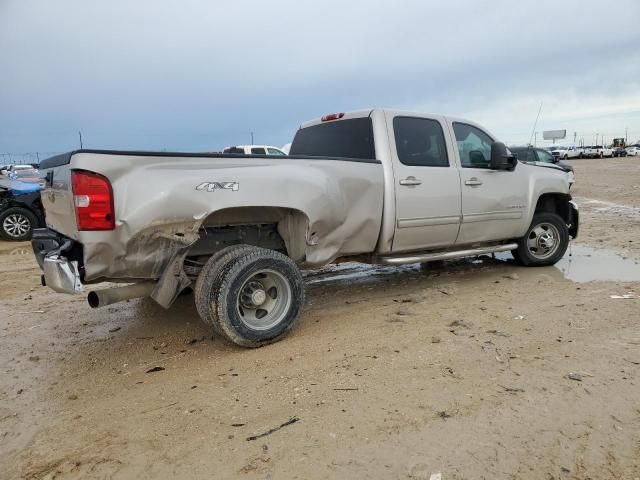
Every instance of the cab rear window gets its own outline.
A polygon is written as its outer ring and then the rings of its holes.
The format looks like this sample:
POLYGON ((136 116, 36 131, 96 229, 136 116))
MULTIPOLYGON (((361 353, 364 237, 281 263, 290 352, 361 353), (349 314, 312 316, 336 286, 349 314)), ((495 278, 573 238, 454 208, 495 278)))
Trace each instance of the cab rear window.
POLYGON ((298 130, 292 143, 289 155, 294 156, 298 155, 366 159, 375 159, 375 151, 372 120, 368 117, 364 117, 323 123, 298 130))

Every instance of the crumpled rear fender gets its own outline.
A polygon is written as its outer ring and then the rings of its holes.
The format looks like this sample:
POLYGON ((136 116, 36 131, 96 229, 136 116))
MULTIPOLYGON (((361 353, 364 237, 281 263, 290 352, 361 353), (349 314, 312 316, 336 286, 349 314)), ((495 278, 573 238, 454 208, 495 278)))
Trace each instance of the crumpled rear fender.
POLYGON ((382 169, 381 164, 331 160, 286 159, 280 160, 247 158, 231 159, 111 156, 108 160, 97 154, 78 154, 72 160, 82 168, 102 174, 111 181, 115 200, 116 229, 109 232, 79 232, 78 239, 84 246, 85 279, 159 278, 173 256, 186 245, 191 245, 200 238, 201 227, 225 217, 228 225, 263 221, 261 210, 268 216, 274 212, 290 212, 278 220, 278 230, 295 260, 313 266, 329 263, 338 256, 372 252, 378 239, 382 212, 382 169), (230 215, 234 210, 253 211, 254 219, 230 215))

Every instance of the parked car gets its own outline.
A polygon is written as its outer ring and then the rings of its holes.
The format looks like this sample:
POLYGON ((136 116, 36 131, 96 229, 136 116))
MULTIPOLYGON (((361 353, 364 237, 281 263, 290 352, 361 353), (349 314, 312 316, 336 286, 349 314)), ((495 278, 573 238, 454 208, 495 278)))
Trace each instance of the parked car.
POLYGON ((13 181, 3 179, 0 183, 0 237, 5 240, 22 241, 31 239, 33 230, 45 226, 43 209, 40 197, 40 185, 13 181))
POLYGON ((558 156, 552 155, 546 150, 544 149, 532 147, 509 147, 510 151, 517 156, 518 160, 528 163, 543 167, 560 169, 568 174, 569 185, 572 186, 575 181, 574 168, 570 164, 558 159, 558 156))
POLYGON ((286 155, 286 153, 277 147, 265 145, 241 145, 239 146, 234 146, 226 147, 223 151, 223 153, 228 154, 259 155, 286 155))
POLYGON ((625 149, 627 157, 628 156, 633 156, 640 155, 640 146, 632 145, 634 146, 630 146, 625 149))
POLYGON ((623 157, 627 156, 627 152, 624 148, 620 147, 617 147, 613 149, 613 156, 616 157, 623 157))
POLYGON ((40 184, 40 186, 44 186, 44 181, 41 177, 38 170, 31 168, 26 168, 22 169, 18 169, 13 171, 8 174, 8 178, 11 180, 17 181, 25 183, 29 183, 40 184))
POLYGON ((551 150, 551 154, 559 160, 566 160, 572 158, 578 158, 580 154, 579 150, 574 146, 570 146, 568 147, 558 147, 551 150))
POLYGON ((583 156, 587 158, 596 158, 613 157, 613 149, 599 145, 595 145, 597 146, 586 147, 584 152, 583 156))
POLYGON ((198 314, 211 329, 237 345, 256 347, 281 339, 292 328, 304 304, 304 284, 300 268, 316 268, 341 260, 390 265, 412 264, 507 251, 523 266, 543 266, 557 263, 578 231, 578 209, 571 199, 567 174, 558 168, 543 168, 520 161, 479 124, 449 117, 384 109, 370 109, 356 112, 331 114, 302 124, 293 139, 289 156, 261 158, 235 155, 81 150, 42 160, 41 169, 48 179, 42 196, 48 228, 34 231, 32 245, 46 284, 58 292, 77 293, 86 285, 107 281, 127 282, 131 285, 89 292, 88 302, 94 308, 131 298, 150 297, 167 309, 182 290, 192 285, 198 314))

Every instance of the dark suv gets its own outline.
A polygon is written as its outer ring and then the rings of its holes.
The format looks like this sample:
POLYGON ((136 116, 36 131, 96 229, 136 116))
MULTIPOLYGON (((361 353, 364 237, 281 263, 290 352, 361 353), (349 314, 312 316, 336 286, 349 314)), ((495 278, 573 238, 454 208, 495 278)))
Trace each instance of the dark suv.
POLYGON ((558 168, 563 170, 569 174, 569 181, 570 187, 574 182, 574 170, 572 166, 564 161, 560 160, 552 155, 549 151, 540 148, 530 147, 509 147, 509 150, 516 155, 518 160, 522 162, 535 164, 539 166, 548 166, 551 168, 558 168))

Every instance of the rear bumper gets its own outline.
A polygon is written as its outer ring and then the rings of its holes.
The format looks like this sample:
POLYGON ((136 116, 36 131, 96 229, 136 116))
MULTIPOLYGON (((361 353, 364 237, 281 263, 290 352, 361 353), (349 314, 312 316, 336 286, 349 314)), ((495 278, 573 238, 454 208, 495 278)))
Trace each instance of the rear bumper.
POLYGON ((37 261, 44 274, 42 283, 56 291, 63 293, 76 294, 82 291, 81 265, 82 255, 82 249, 78 243, 51 230, 45 229, 34 229, 31 243, 37 261))
POLYGON ((77 294, 82 292, 82 286, 78 269, 78 263, 75 261, 68 261, 65 257, 55 256, 47 256, 44 260, 43 266, 44 276, 44 284, 57 292, 71 294, 77 294))

